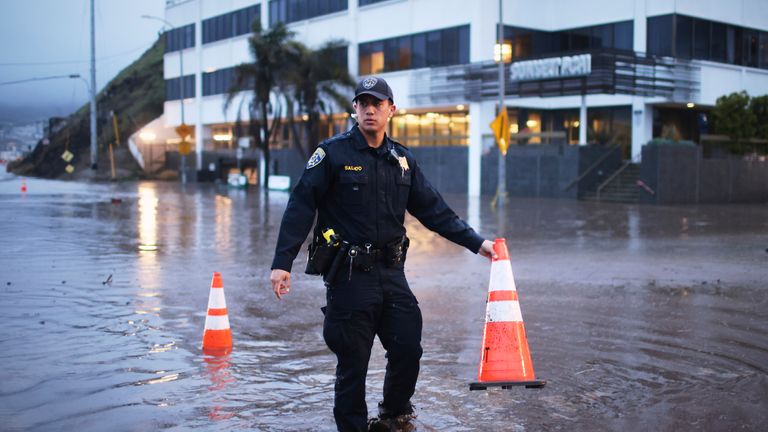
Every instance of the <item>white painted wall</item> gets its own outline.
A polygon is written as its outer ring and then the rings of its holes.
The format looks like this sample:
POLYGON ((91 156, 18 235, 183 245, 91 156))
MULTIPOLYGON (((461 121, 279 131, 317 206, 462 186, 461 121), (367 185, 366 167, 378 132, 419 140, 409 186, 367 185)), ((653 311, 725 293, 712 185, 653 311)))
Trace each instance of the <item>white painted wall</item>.
POLYGON ((169 7, 166 8, 164 18, 176 27, 181 27, 181 26, 196 22, 198 14, 198 2, 202 0, 191 0, 193 1, 186 2, 169 7))
POLYGON ((235 38, 226 39, 204 45, 202 51, 202 68, 203 72, 211 72, 220 69, 232 67, 241 63, 252 61, 248 46, 248 35, 242 35, 235 38))
POLYGON ((701 65, 701 91, 700 98, 697 103, 711 106, 715 105, 716 99, 721 96, 734 92, 745 91, 749 94, 755 96, 768 94, 768 70, 757 69, 705 61, 695 61, 695 63, 701 65))
MULTIPOLYGON (((205 19, 223 14, 229 12, 259 4, 262 2, 251 0, 197 0, 202 2, 202 19, 205 19)), ((261 8, 268 7, 268 1, 264 0, 261 8)))
POLYGON ((468 177, 468 196, 479 196, 481 191, 481 163, 483 152, 483 135, 491 133, 489 125, 490 122, 495 116, 496 101, 483 101, 469 104, 470 126, 469 136, 468 177))
MULTIPOLYGON (((549 30, 557 30, 631 20, 633 20, 635 0, 605 0, 573 1, 549 0, 545 2, 539 1, 517 2, 534 11, 538 15, 542 15, 547 20, 545 29, 549 30), (540 12, 541 8, 545 10, 540 12)), ((531 25, 516 24, 528 27, 531 25)))
POLYGON ((633 47, 634 51, 644 53, 647 49, 647 9, 648 7, 647 0, 634 0, 633 27, 633 47))

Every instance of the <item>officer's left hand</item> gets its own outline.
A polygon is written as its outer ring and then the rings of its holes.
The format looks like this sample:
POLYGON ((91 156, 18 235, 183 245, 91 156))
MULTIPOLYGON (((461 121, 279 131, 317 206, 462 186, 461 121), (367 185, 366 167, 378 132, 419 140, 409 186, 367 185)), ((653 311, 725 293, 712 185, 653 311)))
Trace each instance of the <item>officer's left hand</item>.
POLYGON ((478 254, 490 259, 496 259, 497 255, 494 250, 493 246, 493 242, 489 241, 490 240, 485 240, 478 251, 478 254))

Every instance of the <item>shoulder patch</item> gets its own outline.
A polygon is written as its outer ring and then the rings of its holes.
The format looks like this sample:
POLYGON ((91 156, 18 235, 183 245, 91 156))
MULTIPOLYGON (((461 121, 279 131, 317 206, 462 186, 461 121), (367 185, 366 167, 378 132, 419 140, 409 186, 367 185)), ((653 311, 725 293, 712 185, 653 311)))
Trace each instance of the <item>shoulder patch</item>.
POLYGON ((320 164, 326 155, 325 151, 320 147, 318 147, 309 159, 306 166, 306 169, 310 169, 320 164))

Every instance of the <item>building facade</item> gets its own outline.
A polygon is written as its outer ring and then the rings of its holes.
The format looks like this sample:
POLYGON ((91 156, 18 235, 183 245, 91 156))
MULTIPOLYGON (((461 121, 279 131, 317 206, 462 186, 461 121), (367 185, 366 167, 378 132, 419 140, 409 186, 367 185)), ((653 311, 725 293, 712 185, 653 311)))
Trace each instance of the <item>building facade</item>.
MULTIPOLYGON (((502 3, 504 45, 497 47, 499 2, 495 0, 233 0, 167 0, 165 19, 175 26, 167 34, 164 68, 167 90, 164 119, 169 128, 182 124, 181 95, 184 99, 184 122, 195 126, 195 164, 198 172, 207 169, 206 153, 236 151, 232 127, 240 107, 236 102, 223 109, 234 66, 251 60, 247 42, 251 20, 260 20, 265 28, 281 20, 307 45, 314 48, 331 39, 344 39, 348 45, 338 56, 354 77, 375 74, 385 77, 395 92, 398 113, 391 122, 389 134, 417 152, 423 151, 427 169, 446 190, 477 195, 488 191, 483 185, 490 165, 484 162, 495 146, 489 125, 496 115, 500 90, 509 114, 512 146, 531 146, 556 143, 575 146, 589 144, 619 147, 624 160, 640 161, 643 146, 655 137, 668 136, 696 142, 709 133, 708 113, 719 96, 743 90, 754 96, 768 94, 768 5, 765 0, 580 0, 507 0, 502 3), (502 87, 496 57, 505 60, 502 87)), ((329 135, 347 127, 348 114, 341 112, 327 123, 329 135)))

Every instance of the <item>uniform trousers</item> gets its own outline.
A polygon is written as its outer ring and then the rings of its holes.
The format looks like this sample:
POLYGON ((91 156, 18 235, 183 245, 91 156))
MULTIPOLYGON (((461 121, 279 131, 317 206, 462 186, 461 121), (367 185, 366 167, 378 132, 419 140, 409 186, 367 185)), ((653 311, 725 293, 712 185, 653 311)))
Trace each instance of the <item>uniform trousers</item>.
POLYGON ((344 268, 336 277, 328 290, 323 333, 324 340, 329 348, 337 357, 334 406, 334 417, 339 431, 367 431, 368 412, 365 397, 365 383, 374 337, 378 336, 386 352, 387 364, 381 406, 389 413, 396 415, 406 410, 414 393, 419 370, 419 362, 423 351, 421 346, 422 316, 415 297, 409 287, 402 268, 389 268, 379 265, 369 272, 344 268))

